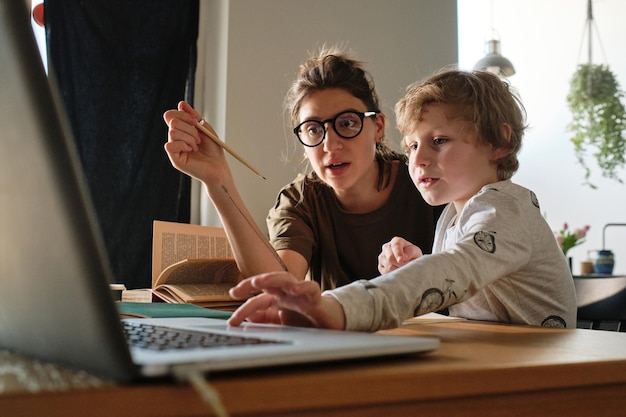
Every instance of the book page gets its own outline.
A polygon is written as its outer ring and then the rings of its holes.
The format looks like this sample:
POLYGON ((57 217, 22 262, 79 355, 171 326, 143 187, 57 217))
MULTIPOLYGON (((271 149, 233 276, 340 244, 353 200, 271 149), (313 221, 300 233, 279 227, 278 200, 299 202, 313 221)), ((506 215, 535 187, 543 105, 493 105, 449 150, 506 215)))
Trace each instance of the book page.
POLYGON ((233 254, 223 228, 191 224, 155 220, 153 224, 152 282, 153 286, 161 272, 169 266, 184 259, 201 258, 234 258, 233 254))
POLYGON ((171 265, 164 269, 153 284, 155 289, 164 284, 172 285, 193 284, 227 284, 231 286, 237 283, 241 279, 241 274, 234 259, 208 258, 200 259, 186 259, 171 265))
POLYGON ((191 303, 213 301, 228 301, 232 300, 228 292, 231 286, 227 284, 184 284, 180 285, 163 285, 154 290, 158 294, 168 294, 175 302, 182 303, 191 303))

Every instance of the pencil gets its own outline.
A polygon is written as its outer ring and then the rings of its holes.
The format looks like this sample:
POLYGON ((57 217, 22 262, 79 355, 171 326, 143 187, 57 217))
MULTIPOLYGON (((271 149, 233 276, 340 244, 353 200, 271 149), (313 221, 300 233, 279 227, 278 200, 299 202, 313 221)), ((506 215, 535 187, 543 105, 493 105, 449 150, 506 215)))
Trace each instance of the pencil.
POLYGON ((203 119, 196 123, 196 127, 209 137, 210 139, 229 153, 244 165, 257 175, 266 180, 266 178, 263 174, 250 163, 246 160, 233 149, 221 140, 214 134, 204 126, 205 120, 203 119))

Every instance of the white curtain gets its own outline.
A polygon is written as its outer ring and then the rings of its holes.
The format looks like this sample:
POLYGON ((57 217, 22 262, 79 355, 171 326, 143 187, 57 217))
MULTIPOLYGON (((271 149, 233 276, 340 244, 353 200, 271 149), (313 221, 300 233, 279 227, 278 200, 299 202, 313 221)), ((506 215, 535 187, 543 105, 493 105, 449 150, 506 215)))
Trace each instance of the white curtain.
MULTIPOLYGON (((228 41, 228 10, 229 0, 204 0, 200 2, 199 17, 199 29, 197 45, 197 63, 194 94, 194 106, 213 127, 221 138, 224 138, 225 121, 228 41)), ((221 222, 213 205, 199 181, 193 179, 191 194, 191 223, 215 226, 221 226, 221 222)))

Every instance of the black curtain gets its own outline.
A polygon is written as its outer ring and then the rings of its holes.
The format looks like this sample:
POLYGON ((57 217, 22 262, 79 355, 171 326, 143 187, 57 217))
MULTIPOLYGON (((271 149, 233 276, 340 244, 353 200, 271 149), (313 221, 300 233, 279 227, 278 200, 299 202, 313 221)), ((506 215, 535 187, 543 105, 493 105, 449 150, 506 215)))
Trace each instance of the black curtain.
POLYGON ((162 118, 163 111, 175 107, 181 98, 193 103, 191 95, 195 64, 199 0, 85 0, 79 1, 45 0, 44 11, 49 71, 57 77, 90 189, 116 280, 131 288, 143 288, 151 286, 152 220, 189 222, 190 180, 171 167, 163 148, 167 135, 167 127, 162 118))

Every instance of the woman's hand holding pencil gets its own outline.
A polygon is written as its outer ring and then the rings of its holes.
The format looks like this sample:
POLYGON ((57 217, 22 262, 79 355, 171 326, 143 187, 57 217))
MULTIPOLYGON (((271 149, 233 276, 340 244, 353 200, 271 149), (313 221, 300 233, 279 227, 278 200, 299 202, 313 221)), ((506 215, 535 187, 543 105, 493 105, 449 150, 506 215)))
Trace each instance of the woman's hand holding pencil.
POLYGON ((219 139, 219 137, 205 127, 204 125, 206 122, 203 118, 200 121, 196 123, 196 127, 200 130, 212 140, 220 146, 253 172, 264 179, 266 179, 253 165, 246 160, 234 150, 225 143, 219 139))
POLYGON ((163 117, 169 128, 168 135, 168 141, 165 145, 165 149, 173 166, 185 173, 202 181, 220 176, 219 172, 228 168, 222 153, 216 153, 215 147, 208 145, 212 142, 229 153, 258 176, 265 178, 256 168, 220 139, 211 127, 192 106, 185 102, 181 101, 177 110, 169 110, 164 113, 163 117), (202 139, 203 136, 211 140, 202 139))

